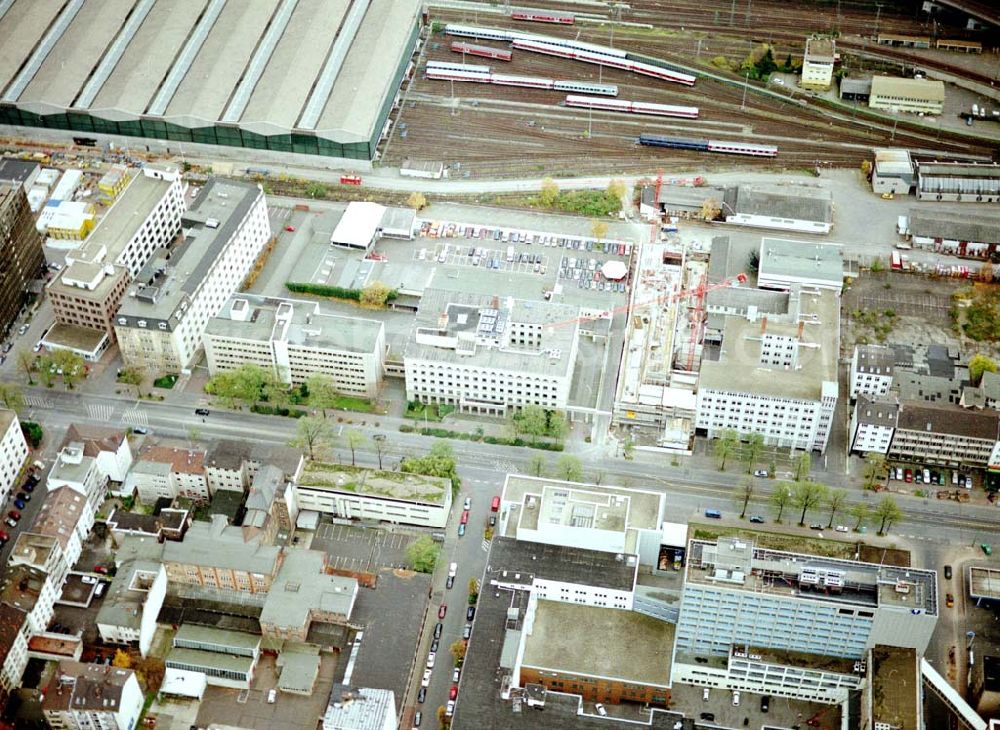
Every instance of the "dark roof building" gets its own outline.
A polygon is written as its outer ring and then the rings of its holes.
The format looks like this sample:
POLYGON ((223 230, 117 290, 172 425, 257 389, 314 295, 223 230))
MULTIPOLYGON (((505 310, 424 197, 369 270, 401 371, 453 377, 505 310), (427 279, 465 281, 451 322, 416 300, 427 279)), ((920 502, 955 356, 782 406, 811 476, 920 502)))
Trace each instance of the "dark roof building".
POLYGON ((44 262, 41 237, 36 228, 25 191, 20 185, 0 184, 0 337, 6 336, 26 300, 31 283, 40 276, 44 262))
POLYGON ((996 448, 1000 434, 1000 412, 993 410, 969 410, 956 405, 927 405, 904 402, 900 407, 897 425, 889 452, 890 459, 921 462, 950 467, 982 468, 990 465, 990 458, 996 448))
POLYGON ((979 163, 917 162, 917 197, 921 200, 996 203, 1000 202, 1000 165, 993 163, 979 163))

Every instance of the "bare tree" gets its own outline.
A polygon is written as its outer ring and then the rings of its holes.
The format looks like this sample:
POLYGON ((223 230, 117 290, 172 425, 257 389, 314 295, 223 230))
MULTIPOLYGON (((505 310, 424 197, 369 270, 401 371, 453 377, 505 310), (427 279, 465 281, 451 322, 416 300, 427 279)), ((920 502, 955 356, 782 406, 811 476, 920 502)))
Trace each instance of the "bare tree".
POLYGON ((750 501, 754 494, 755 488, 755 482, 750 478, 744 477, 741 483, 739 492, 737 494, 738 501, 742 502, 742 507, 740 515, 740 519, 744 519, 750 501))
POLYGON ((324 419, 308 416, 298 419, 296 436, 290 441, 291 445, 308 450, 310 460, 315 460, 316 451, 332 443, 333 435, 329 422, 324 419))

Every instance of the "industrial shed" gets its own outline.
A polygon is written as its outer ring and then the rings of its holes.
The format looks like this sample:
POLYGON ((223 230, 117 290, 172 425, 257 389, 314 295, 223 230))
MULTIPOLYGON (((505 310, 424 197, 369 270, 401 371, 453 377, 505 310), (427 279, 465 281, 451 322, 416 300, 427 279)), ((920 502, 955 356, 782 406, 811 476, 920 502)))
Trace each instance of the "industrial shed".
POLYGON ((1000 165, 992 164, 969 163, 917 162, 917 197, 921 200, 968 202, 1000 203, 1000 165))
POLYGON ((416 0, 168 0, 15 0, 0 3, 0 37, 4 38, 4 53, 0 55, 0 124, 70 130, 81 135, 115 135, 365 160, 372 160, 418 37, 420 3, 416 0))
POLYGON ((992 255, 1000 245, 1000 216, 975 215, 925 211, 913 208, 909 220, 909 232, 914 246, 930 249, 944 254, 975 257, 984 257, 992 255))

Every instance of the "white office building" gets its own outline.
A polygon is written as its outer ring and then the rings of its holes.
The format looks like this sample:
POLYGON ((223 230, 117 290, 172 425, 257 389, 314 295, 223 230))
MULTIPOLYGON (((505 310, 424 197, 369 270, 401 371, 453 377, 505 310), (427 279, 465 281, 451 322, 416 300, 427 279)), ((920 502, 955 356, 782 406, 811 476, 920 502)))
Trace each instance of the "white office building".
POLYGON ((152 372, 183 372, 190 368, 202 346, 202 337, 209 320, 217 315, 246 278, 271 236, 271 229, 263 190, 257 186, 213 177, 202 189, 182 220, 184 240, 169 252, 160 251, 144 266, 130 286, 115 319, 115 330, 125 364, 152 372))
POLYGON ((832 83, 836 55, 834 40, 826 38, 808 38, 806 44, 802 67, 801 86, 810 89, 824 90, 829 89, 832 83))
POLYGON ((789 290, 794 287, 829 289, 839 294, 842 290, 844 275, 842 248, 837 244, 764 237, 761 241, 759 255, 758 286, 763 289, 789 290))
POLYGON ((850 375, 850 396, 852 400, 861 395, 867 395, 876 398, 884 396, 888 393, 892 385, 895 360, 894 354, 891 348, 885 346, 871 345, 856 345, 852 357, 850 375))
POLYGON ((268 298, 241 294, 233 297, 218 315, 209 321, 203 338, 210 375, 235 370, 246 364, 254 364, 274 373, 283 383, 300 385, 316 374, 330 377, 338 392, 368 398, 376 397, 383 377, 386 348, 384 323, 375 320, 322 313, 317 302, 268 298))
POLYGON ((937 572, 763 549, 735 537, 716 541, 690 540, 673 660, 672 680, 833 703, 843 702, 849 690, 860 686, 868 650, 878 644, 925 651, 938 617, 937 572))
POLYGON ((703 358, 698 387, 696 425, 701 434, 715 439, 722 431, 733 429, 742 437, 755 433, 763 434, 766 443, 784 448, 824 451, 828 442, 838 395, 837 361, 839 345, 839 301, 834 292, 826 290, 795 291, 790 295, 788 315, 757 318, 755 312, 743 317, 726 316, 718 359, 703 358))
POLYGON ((897 401, 870 397, 862 394, 858 398, 851 415, 849 430, 849 437, 852 451, 859 453, 877 452, 884 455, 888 453, 895 432, 900 408, 897 401))
POLYGON ((568 401, 576 357, 580 310, 575 306, 430 289, 422 297, 413 334, 407 344, 404 359, 407 400, 454 405, 462 411, 504 416, 509 410, 535 404, 547 409, 564 409, 568 401))
POLYGON ((0 409, 0 502, 5 503, 28 457, 28 445, 23 435, 17 414, 12 410, 0 409))
POLYGON ((102 641, 115 644, 136 644, 142 656, 147 656, 156 630, 158 616, 166 595, 168 581, 163 565, 158 561, 137 559, 126 561, 119 566, 96 617, 96 625, 102 641))

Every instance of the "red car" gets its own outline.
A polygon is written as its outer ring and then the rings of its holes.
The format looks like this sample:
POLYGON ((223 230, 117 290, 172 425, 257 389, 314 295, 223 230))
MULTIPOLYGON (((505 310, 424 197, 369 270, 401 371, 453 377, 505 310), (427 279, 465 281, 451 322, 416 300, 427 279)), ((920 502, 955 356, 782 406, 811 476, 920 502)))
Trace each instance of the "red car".
POLYGON ((905 469, 904 476, 905 482, 912 483, 913 479, 913 473, 911 469, 905 469))
POLYGON ((455 700, 457 696, 458 689, 457 685, 452 685, 449 692, 449 700, 455 700))
POLYGON ((295 227, 291 225, 286 225, 284 229, 285 231, 290 232, 295 232, 295 227))
POLYGON ((94 572, 101 574, 108 574, 108 568, 102 565, 98 565, 93 568, 94 572))
POLYGON ((0 530, 0 544, 5 543, 9 541, 10 537, 8 533, 2 530, 0 530))
POLYGON ((460 520, 460 524, 466 524, 468 523, 469 515, 469 511, 465 509, 462 513, 460 520))
POLYGON ((441 619, 445 618, 447 610, 447 604, 441 604, 439 608, 438 614, 438 618, 441 619))
POLYGON ((20 520, 21 518, 21 514, 19 511, 15 510, 11 510, 7 513, 9 517, 15 520, 20 520))

